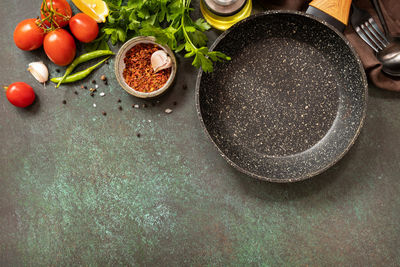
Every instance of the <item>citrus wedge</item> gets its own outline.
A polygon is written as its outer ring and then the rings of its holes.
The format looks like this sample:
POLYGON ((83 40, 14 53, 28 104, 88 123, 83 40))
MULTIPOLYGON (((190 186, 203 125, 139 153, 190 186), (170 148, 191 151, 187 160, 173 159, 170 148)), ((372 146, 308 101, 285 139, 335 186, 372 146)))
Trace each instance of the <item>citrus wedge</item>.
POLYGON ((84 13, 88 15, 94 19, 99 23, 105 22, 107 17, 109 13, 109 10, 107 5, 104 1, 100 0, 72 0, 76 7, 84 13))

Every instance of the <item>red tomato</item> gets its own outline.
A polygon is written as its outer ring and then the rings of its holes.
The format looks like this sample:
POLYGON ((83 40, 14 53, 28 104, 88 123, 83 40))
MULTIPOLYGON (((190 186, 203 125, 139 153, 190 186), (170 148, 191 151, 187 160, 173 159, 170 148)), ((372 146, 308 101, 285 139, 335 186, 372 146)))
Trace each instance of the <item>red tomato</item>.
MULTIPOLYGON (((41 17, 42 19, 46 18, 50 16, 51 18, 52 10, 53 10, 59 14, 54 14, 53 20, 56 24, 54 26, 64 27, 68 25, 69 19, 70 19, 72 15, 72 11, 70 6, 66 0, 46 0, 47 8, 42 3, 41 10, 41 17)), ((48 27, 50 27, 50 23, 47 20, 43 23, 48 27)))
POLYGON ((6 96, 10 103, 18 107, 26 107, 32 104, 35 99, 35 94, 33 88, 27 84, 23 82, 16 82, 9 85, 6 91, 6 96))
POLYGON ((44 31, 36 23, 38 19, 26 19, 22 21, 17 25, 13 35, 14 41, 17 47, 23 50, 30 51, 38 48, 42 46, 44 37, 44 31))
POLYGON ((69 32, 63 29, 57 29, 48 33, 47 33, 44 39, 44 49, 46 54, 52 62, 56 64, 61 66, 65 66, 71 63, 75 57, 76 51, 76 47, 75 42, 73 38, 69 32))
POLYGON ((97 23, 94 19, 87 15, 83 13, 78 13, 71 18, 69 22, 69 26, 72 33, 79 41, 86 43, 88 43, 96 39, 97 36, 99 31, 98 25, 97 23))

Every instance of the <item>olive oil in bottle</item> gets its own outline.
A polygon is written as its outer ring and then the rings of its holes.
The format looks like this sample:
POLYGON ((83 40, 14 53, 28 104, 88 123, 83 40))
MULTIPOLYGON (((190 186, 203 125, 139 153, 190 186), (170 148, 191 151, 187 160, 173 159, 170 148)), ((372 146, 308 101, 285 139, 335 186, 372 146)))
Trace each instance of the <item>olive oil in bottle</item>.
POLYGON ((200 0, 200 8, 203 15, 206 21, 213 27, 220 30, 226 30, 234 24, 250 15, 252 10, 252 0, 200 0))

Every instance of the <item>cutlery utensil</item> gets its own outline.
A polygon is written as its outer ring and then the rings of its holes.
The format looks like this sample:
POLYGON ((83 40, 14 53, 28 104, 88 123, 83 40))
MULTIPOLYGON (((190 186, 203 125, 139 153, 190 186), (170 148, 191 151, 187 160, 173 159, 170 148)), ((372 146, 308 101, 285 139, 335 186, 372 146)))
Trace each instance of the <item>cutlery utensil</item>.
POLYGON ((378 0, 371 0, 371 1, 373 5, 375 10, 376 10, 377 14, 382 26, 386 37, 390 39, 390 34, 385 20, 379 3, 378 0))
POLYGON ((377 53, 376 56, 378 60, 382 63, 382 71, 392 76, 400 76, 400 43, 394 39, 390 43, 385 36, 379 28, 377 24, 368 12, 355 6, 356 5, 352 4, 352 8, 353 12, 350 20, 353 27, 358 35, 377 53))
POLYGON ((396 76, 399 77, 400 75, 400 43, 397 41, 392 41, 386 48, 381 51, 377 53, 377 58, 382 64, 382 71, 392 76, 396 76))
POLYGON ((368 12, 355 6, 356 5, 352 4, 352 10, 353 12, 350 20, 353 28, 360 37, 376 52, 382 51, 390 43, 380 29, 375 21, 368 12))

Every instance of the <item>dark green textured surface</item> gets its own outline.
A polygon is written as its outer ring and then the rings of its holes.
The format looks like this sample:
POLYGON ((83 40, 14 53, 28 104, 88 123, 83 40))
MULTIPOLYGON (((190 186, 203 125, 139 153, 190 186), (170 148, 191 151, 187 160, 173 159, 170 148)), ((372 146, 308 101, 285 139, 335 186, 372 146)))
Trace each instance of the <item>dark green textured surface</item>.
POLYGON ((61 266, 74 265, 89 266, 126 265, 261 266, 336 266, 400 266, 400 163, 400 95, 371 87, 366 122, 358 141, 346 156, 332 168, 317 177, 296 184, 274 184, 256 181, 234 170, 221 158, 203 133, 196 116, 193 91, 197 71, 190 66, 190 62, 180 58, 178 76, 174 88, 160 99, 160 104, 133 110, 130 105, 146 103, 130 96, 120 89, 113 77, 112 64, 105 65, 92 76, 100 82, 99 92, 104 91, 107 96, 91 98, 78 84, 56 88, 49 85, 44 90, 25 70, 29 62, 43 59, 54 76, 56 67, 48 62, 41 52, 22 52, 14 46, 11 36, 16 23, 24 18, 37 16, 39 1, 18 1, 0 1, 0 18, 2 33, 0 59, 2 63, 0 75, 3 86, 19 80, 33 84, 39 100, 30 109, 18 109, 10 105, 2 94, 0 103, 0 266, 61 266), (102 74, 109 76, 109 86, 102 86, 98 77, 102 74), (173 109, 173 113, 168 115, 163 112, 168 107, 173 109), (118 110, 118 99, 122 100, 123 111, 118 110), (188 90, 181 90, 184 84, 188 84, 188 90), (101 115, 102 110, 108 112, 106 117, 101 115))

